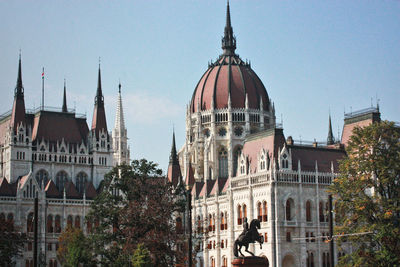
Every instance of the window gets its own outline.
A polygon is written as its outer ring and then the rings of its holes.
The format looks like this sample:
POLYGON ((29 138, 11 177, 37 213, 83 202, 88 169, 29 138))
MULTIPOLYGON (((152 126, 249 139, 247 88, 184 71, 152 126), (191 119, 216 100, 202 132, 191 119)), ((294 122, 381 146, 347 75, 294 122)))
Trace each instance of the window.
POLYGON ((59 191, 62 192, 63 192, 65 185, 68 180, 68 176, 66 172, 65 171, 61 171, 57 173, 56 178, 56 185, 59 191))
POLYGON ((307 252, 307 262, 306 266, 308 267, 312 267, 316 266, 314 264, 314 256, 312 252, 307 252))
POLYGON ((48 251, 52 251, 52 243, 48 243, 47 245, 47 249, 48 251))
POLYGON ((320 222, 324 222, 324 215, 323 208, 323 204, 322 200, 319 204, 319 220, 320 222))
POLYGON ((238 209, 238 225, 241 225, 242 223, 243 216, 242 209, 242 208, 239 204, 238 209))
POLYGON ((236 176, 238 164, 238 160, 241 154, 242 149, 241 147, 237 147, 234 152, 233 155, 233 176, 236 176))
POLYGON ((268 213, 267 202, 265 201, 263 201, 263 221, 266 222, 268 221, 268 213))
POLYGON ((79 172, 77 176, 76 177, 76 187, 79 193, 83 194, 88 178, 87 174, 83 172, 79 172))
POLYGON ((287 242, 291 242, 291 232, 288 231, 286 234, 286 240, 287 242))
POLYGON ((75 226, 74 224, 75 228, 80 228, 80 218, 81 217, 77 216, 75 218, 75 226))
POLYGON ((268 234, 269 233, 265 232, 264 237, 264 241, 265 243, 268 242, 268 234))
POLYGON ((257 217, 259 221, 262 221, 262 205, 259 201, 257 204, 257 217))
POLYGON ((48 215, 47 220, 47 232, 49 233, 53 233, 53 217, 50 213, 50 215, 48 215))
POLYGON ((311 222, 312 221, 311 214, 311 202, 309 199, 306 203, 306 220, 307 222, 311 222))
POLYGON ((179 218, 176 218, 176 230, 178 234, 181 234, 183 232, 182 221, 181 217, 177 217, 179 218))
POLYGON ((291 221, 292 219, 292 201, 293 201, 292 199, 288 199, 286 202, 286 219, 287 221, 291 221))
POLYGON ((200 233, 202 232, 202 226, 201 217, 199 216, 197 216, 197 232, 200 233))
POLYGON ((33 220, 34 218, 32 217, 34 217, 32 212, 30 213, 29 214, 27 218, 27 231, 28 233, 33 232, 33 222, 34 224, 33 220))
POLYGON ((225 213, 221 212, 221 219, 220 228, 221 230, 225 230, 225 219, 224 214, 225 213))
POLYGON ((222 147, 219 152, 219 177, 222 178, 227 178, 228 176, 228 155, 226 149, 223 147, 222 147))
POLYGON ((67 218, 67 226, 72 227, 73 221, 72 215, 69 215, 67 218))
POLYGON ((246 218, 247 218, 247 208, 246 204, 243 204, 243 217, 246 218))
POLYGON ((212 267, 215 267, 215 260, 212 256, 210 260, 211 264, 210 266, 212 267))
MULTIPOLYGON (((11 213, 9 213, 7 217, 7 222, 9 223, 11 230, 14 230, 14 221, 13 214, 11 213)), ((3 215, 4 217, 4 214, 3 215)))
POLYGON ((223 256, 222 261, 223 264, 222 267, 228 267, 228 263, 227 258, 226 256, 223 256))
POLYGON ((55 233, 61 233, 61 219, 59 215, 56 215, 55 218, 55 233))

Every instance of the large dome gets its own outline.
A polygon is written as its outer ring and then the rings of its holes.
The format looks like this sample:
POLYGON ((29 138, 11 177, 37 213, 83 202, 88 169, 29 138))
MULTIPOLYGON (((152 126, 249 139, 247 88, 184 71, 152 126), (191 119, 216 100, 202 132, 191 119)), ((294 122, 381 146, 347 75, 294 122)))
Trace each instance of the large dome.
POLYGON ((248 98, 248 109, 259 109, 262 101, 262 110, 269 110, 270 106, 268 94, 262 82, 257 75, 251 68, 250 64, 241 60, 239 56, 235 54, 236 44, 236 39, 233 35, 233 30, 231 26, 230 17, 229 4, 228 4, 225 29, 222 44, 223 53, 215 63, 209 64, 209 68, 203 75, 197 85, 191 100, 191 112, 209 110, 213 108, 218 109, 228 108, 229 94, 230 94, 232 108, 245 108, 246 94, 248 98))

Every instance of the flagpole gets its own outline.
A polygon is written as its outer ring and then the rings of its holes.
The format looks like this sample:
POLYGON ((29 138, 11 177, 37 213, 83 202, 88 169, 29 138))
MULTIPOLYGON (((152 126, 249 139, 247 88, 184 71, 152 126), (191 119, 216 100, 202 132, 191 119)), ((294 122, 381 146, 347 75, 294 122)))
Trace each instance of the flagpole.
POLYGON ((42 73, 42 110, 44 110, 44 68, 43 66, 42 73))

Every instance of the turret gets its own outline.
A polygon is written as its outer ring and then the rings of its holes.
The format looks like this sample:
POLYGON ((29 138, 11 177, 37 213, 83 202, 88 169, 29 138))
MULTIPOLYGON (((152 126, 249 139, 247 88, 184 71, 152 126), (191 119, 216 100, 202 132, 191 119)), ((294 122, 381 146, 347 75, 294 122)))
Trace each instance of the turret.
POLYGON ((25 113, 24 94, 24 90, 22 82, 21 58, 21 54, 19 57, 19 61, 18 72, 17 81, 14 93, 14 100, 11 117, 11 121, 10 125, 13 129, 15 133, 16 130, 18 125, 22 123, 25 124, 25 113))

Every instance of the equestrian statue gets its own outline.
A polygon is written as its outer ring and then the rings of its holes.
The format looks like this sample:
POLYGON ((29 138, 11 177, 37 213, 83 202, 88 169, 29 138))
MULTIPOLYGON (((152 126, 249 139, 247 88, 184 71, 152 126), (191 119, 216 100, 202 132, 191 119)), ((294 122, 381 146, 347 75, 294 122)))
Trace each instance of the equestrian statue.
POLYGON ((245 216, 243 224, 243 231, 236 240, 234 244, 234 253, 235 257, 239 257, 239 252, 243 258, 244 257, 245 257, 241 251, 242 246, 245 246, 245 251, 252 255, 252 256, 256 256, 252 253, 248 249, 250 243, 254 243, 257 241, 260 245, 260 249, 262 249, 262 244, 264 241, 264 236, 260 235, 257 229, 260 229, 260 221, 257 219, 253 219, 250 223, 250 227, 247 222, 247 218, 245 216))

